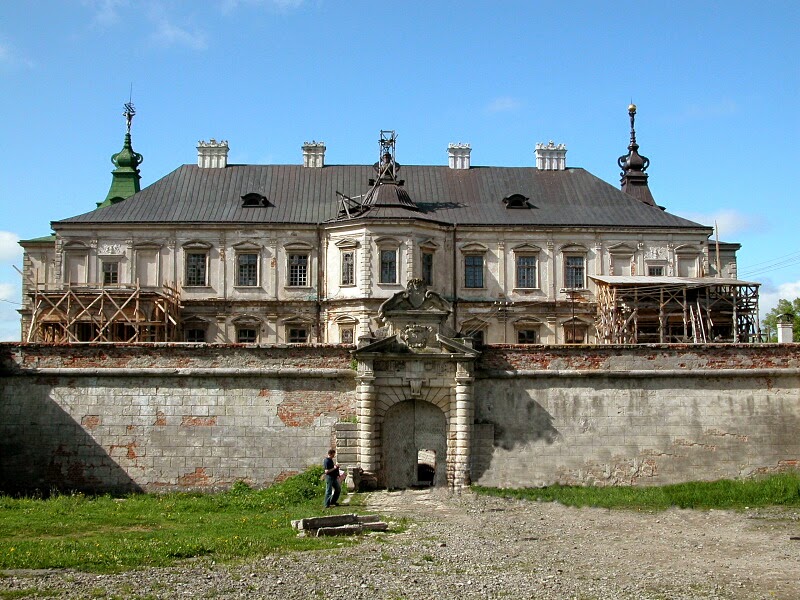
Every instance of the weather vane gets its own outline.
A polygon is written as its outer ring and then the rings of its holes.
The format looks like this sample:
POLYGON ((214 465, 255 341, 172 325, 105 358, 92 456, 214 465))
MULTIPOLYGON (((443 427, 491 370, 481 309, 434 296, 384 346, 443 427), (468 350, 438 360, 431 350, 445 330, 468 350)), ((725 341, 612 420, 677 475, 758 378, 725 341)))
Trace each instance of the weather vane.
POLYGON ((129 97, 129 102, 124 104, 125 111, 122 115, 126 118, 127 126, 127 133, 130 133, 131 126, 133 117, 136 114, 134 106, 132 102, 132 83, 131 86, 131 91, 129 97))

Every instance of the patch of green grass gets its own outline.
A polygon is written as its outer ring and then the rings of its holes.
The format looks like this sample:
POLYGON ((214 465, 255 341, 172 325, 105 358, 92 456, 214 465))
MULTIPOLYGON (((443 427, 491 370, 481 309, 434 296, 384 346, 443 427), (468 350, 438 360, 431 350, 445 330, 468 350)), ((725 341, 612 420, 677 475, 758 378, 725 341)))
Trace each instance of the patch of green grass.
POLYGON ((243 483, 237 483, 229 491, 218 494, 197 494, 133 495, 123 498, 113 498, 109 496, 57 495, 44 499, 0 497, 0 569, 70 568, 93 572, 114 572, 145 566, 167 566, 183 559, 207 556, 219 561, 230 561, 282 551, 303 550, 328 547, 350 542, 339 538, 298 538, 290 520, 321 515, 324 484, 320 481, 321 467, 314 467, 297 476, 263 490, 253 490, 243 483))
POLYGON ((26 588, 28 589, 14 590, 0 591, 0 599, 5 600, 10 600, 18 598, 46 598, 57 597, 60 592, 56 590, 47 588, 43 589, 33 588, 26 588))
POLYGON ((506 489, 472 486, 477 493, 502 497, 561 503, 568 506, 581 507, 587 506, 620 509, 647 510, 663 510, 672 507, 700 509, 742 509, 746 507, 785 506, 800 506, 800 473, 785 473, 762 478, 742 480, 722 480, 710 482, 694 482, 655 487, 622 487, 562 486, 558 485, 540 488, 506 489))

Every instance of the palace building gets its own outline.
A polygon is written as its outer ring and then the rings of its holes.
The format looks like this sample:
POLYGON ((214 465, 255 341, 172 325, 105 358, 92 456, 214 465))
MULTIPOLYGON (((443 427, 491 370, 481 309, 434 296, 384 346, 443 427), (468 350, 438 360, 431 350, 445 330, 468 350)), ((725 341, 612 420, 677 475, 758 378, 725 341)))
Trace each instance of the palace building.
POLYGON ((713 229, 672 214, 656 204, 648 186, 648 159, 639 154, 634 126, 637 107, 629 106, 630 140, 627 153, 619 158, 622 185, 615 187, 579 167, 568 167, 563 144, 536 144, 529 167, 473 166, 469 144, 449 144, 447 165, 402 165, 394 131, 380 131, 374 164, 326 165, 324 142, 303 143, 301 163, 288 165, 228 164, 228 142, 212 140, 197 144, 197 164, 183 165, 144 189, 139 189, 141 155, 133 150, 130 131, 134 107, 126 104, 127 130, 122 150, 111 158, 115 166, 109 194, 93 211, 51 223, 54 235, 20 242, 24 249, 22 340, 30 342, 176 342, 262 344, 367 344, 382 337, 381 305, 409 287, 428 289, 450 304, 446 333, 452 338, 470 338, 479 344, 671 343, 676 342, 751 342, 757 339, 758 284, 737 280, 736 244, 713 241, 713 229))

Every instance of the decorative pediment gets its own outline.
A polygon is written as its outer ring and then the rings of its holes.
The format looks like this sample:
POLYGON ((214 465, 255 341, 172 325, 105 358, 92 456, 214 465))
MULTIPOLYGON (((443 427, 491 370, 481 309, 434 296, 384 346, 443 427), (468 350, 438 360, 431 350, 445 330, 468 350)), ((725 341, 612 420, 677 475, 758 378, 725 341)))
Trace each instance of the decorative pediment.
POLYGON ((488 248, 485 245, 475 242, 464 244, 460 249, 462 253, 484 253, 488 252, 488 248))
POLYGON ((449 303, 437 293, 426 288, 421 279, 411 279, 408 283, 407 289, 395 294, 381 305, 379 312, 380 318, 394 314, 398 314, 409 311, 434 313, 438 315, 449 315, 452 310, 449 303))
POLYGON ((200 240, 192 240, 183 244, 182 248, 186 250, 208 250, 212 248, 212 244, 208 242, 200 240))
POLYGON ((519 245, 512 248, 513 252, 520 254, 528 254, 539 253, 542 249, 539 247, 528 243, 524 243, 519 245))
POLYGON ((624 243, 619 243, 608 247, 608 251, 610 254, 621 255, 627 255, 629 256, 635 253, 637 248, 628 244, 624 243))
POLYGON ((244 252, 248 251, 253 252, 257 252, 261 250, 262 246, 254 242, 247 240, 231 245, 233 249, 238 252, 244 252))
POLYGON ((574 243, 569 243, 571 244, 566 244, 560 247, 560 251, 563 253, 588 253, 588 248, 580 244, 574 243))
POLYGON ((358 240, 350 238, 343 238, 335 242, 335 246, 342 250, 353 249, 360 247, 360 243, 358 240))
POLYGON ((687 245, 682 245, 675 248, 675 253, 682 255, 697 255, 701 253, 701 250, 696 247, 692 245, 686 244, 687 245))
POLYGON ((431 251, 435 251, 441 246, 433 240, 429 238, 419 243, 419 247, 423 250, 431 251))

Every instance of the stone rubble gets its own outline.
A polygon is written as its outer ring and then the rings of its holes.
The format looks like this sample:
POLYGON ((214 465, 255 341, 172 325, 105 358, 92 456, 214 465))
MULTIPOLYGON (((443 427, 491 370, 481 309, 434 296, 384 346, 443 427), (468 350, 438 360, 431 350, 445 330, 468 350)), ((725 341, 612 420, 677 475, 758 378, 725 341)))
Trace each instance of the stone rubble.
POLYGON ((436 490, 372 493, 365 508, 387 519, 391 532, 366 534, 358 543, 327 550, 275 554, 262 559, 223 565, 208 559, 192 560, 170 569, 150 569, 113 575, 97 575, 65 571, 19 572, 0 574, 0 596, 19 598, 62 598, 132 598, 137 599, 207 598, 235 599, 270 598, 306 600, 310 598, 387 599, 498 598, 556 600, 788 600, 800 598, 800 553, 794 537, 800 534, 800 510, 695 511, 674 509, 658 513, 597 509, 577 509, 549 503, 535 503, 478 496, 468 492, 453 496, 436 490))

